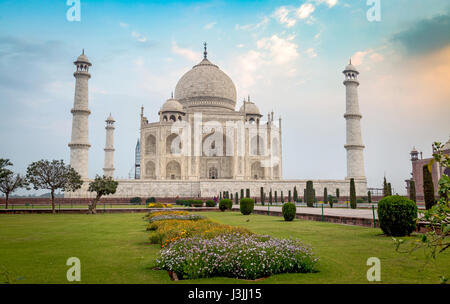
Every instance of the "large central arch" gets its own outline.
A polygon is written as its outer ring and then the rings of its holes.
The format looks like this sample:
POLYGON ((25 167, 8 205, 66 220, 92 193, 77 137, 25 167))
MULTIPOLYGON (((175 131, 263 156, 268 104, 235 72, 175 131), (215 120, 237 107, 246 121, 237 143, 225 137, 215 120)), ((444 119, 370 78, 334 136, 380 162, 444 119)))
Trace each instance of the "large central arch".
POLYGON ((176 161, 173 160, 166 164, 166 179, 170 179, 177 180, 181 179, 181 168, 180 164, 176 161))

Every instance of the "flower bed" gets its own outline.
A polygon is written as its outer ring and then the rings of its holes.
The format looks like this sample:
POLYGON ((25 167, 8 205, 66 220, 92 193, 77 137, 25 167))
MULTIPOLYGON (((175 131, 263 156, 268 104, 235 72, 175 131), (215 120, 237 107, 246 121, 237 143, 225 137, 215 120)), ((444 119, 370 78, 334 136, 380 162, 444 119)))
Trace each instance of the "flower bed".
POLYGON ((175 240, 162 250, 156 264, 162 269, 175 272, 180 279, 192 279, 219 276, 247 279, 255 279, 279 273, 294 272, 299 273, 313 272, 318 259, 313 254, 311 249, 297 240, 283 239, 277 239, 269 236, 247 235, 236 233, 221 234, 209 239, 201 235, 197 235, 189 238, 183 238, 175 240))
POLYGON ((171 208, 174 206, 171 204, 155 203, 149 203, 148 206, 148 208, 171 208))
POLYGON ((239 233, 245 235, 251 234, 251 232, 245 228, 226 225, 213 222, 208 219, 188 220, 170 219, 172 220, 162 220, 149 223, 148 230, 155 230, 150 237, 150 241, 155 244, 160 244, 162 248, 166 246, 170 243, 182 238, 187 238, 200 235, 205 238, 211 238, 222 234, 239 233))
POLYGON ((147 212, 146 217, 150 219, 157 216, 166 215, 187 215, 190 213, 186 211, 152 211, 148 213, 147 212))

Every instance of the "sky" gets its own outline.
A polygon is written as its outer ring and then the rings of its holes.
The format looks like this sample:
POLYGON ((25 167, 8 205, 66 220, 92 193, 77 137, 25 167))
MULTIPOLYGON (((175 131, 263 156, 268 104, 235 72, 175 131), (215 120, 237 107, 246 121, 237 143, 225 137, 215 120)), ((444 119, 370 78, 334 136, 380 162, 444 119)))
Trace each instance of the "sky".
POLYGON ((29 163, 42 159, 62 159, 69 163, 69 147, 75 82, 73 62, 84 50, 92 64, 89 85, 89 107, 92 113, 89 118, 89 177, 102 174, 105 139, 105 119, 111 112, 116 121, 115 140, 115 159, 116 177, 127 178, 134 166, 134 150, 139 134, 139 118, 141 104, 149 121, 157 121, 159 108, 170 95, 180 77, 202 59, 203 42, 208 42, 208 58, 230 76, 237 88, 237 110, 241 106, 243 98, 250 95, 263 115, 274 110, 275 118, 282 117, 283 179, 342 179, 346 176, 345 127, 345 90, 342 71, 350 59, 360 72, 359 98, 366 174, 369 187, 382 187, 383 175, 392 183, 394 192, 406 193, 404 180, 410 177, 411 166, 409 153, 414 146, 426 157, 431 156, 431 145, 434 141, 447 142, 450 133, 450 3, 446 0, 378 0, 214 1, 105 1, 81 0, 79 10, 71 10, 78 1, 55 0, 45 1, 0 0, 0 158, 10 158, 14 165, 13 170, 24 174, 29 163))

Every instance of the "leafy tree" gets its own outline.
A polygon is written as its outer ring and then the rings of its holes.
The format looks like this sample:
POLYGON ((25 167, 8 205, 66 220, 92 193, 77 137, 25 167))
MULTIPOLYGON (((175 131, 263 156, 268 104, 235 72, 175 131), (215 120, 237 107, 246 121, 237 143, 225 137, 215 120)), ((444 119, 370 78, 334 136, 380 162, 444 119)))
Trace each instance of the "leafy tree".
POLYGON ((410 180, 410 185, 409 185, 410 190, 409 197, 412 201, 416 202, 416 193, 415 184, 414 180, 410 180))
POLYGON ((96 213, 96 206, 102 196, 106 195, 113 194, 115 193, 118 185, 118 182, 114 180, 111 176, 105 177, 107 176, 102 176, 96 175, 95 179, 91 182, 89 184, 88 192, 96 192, 96 196, 94 200, 90 202, 89 209, 89 213, 94 214, 96 213))
POLYGON ((279 202, 278 201, 277 192, 276 190, 274 193, 275 194, 274 199, 275 199, 275 203, 279 202))
POLYGON ((5 208, 8 209, 8 207, 9 195, 19 188, 26 187, 27 185, 26 179, 19 174, 15 174, 12 172, 8 170, 9 172, 5 173, 3 177, 3 178, 0 179, 0 191, 4 193, 5 195, 5 208))
POLYGON ((339 199, 340 195, 340 191, 338 187, 336 190, 336 198, 339 199))
POLYGON ((328 201, 328 194, 326 186, 324 189, 324 196, 323 201, 325 205, 328 201))
POLYGON ((235 204, 238 205, 239 203, 239 199, 238 192, 235 192, 235 204))
POLYGON ((283 205, 284 202, 284 198, 283 191, 281 191, 281 195, 280 200, 283 205))
POLYGON ((6 167, 14 165, 9 161, 11 160, 7 159, 0 158, 0 180, 10 173, 11 172, 8 168, 7 170, 6 167))
POLYGON ((431 209, 435 202, 434 190, 434 186, 431 173, 431 166, 429 167, 428 165, 424 165, 423 168, 423 190, 424 196, 425 206, 427 210, 431 209))
POLYGON ((246 191, 246 197, 249 198, 250 198, 250 189, 247 188, 246 191))
POLYGON ((355 183, 353 178, 351 178, 350 181, 350 205, 352 209, 356 209, 356 194, 355 183))
POLYGON ((240 192, 240 198, 244 198, 244 189, 241 189, 240 192))
POLYGON ((55 190, 70 191, 75 191, 81 188, 83 182, 80 175, 69 165, 65 165, 63 160, 52 160, 51 162, 46 159, 31 163, 28 167, 26 177, 28 183, 32 184, 35 190, 44 189, 50 190, 51 194, 52 212, 55 213, 55 203, 54 198, 55 190))
POLYGON ((367 197, 369 205, 371 203, 372 203, 371 193, 370 190, 367 192, 367 197))
POLYGON ((384 177, 383 186, 383 197, 389 196, 388 189, 388 185, 386 179, 386 177, 384 177))
POLYGON ((293 198, 294 202, 297 202, 298 198, 298 194, 296 186, 294 186, 293 198))
POLYGON ((273 201, 272 198, 272 190, 270 190, 269 195, 269 202, 271 206, 273 201))
POLYGON ((392 190, 391 183, 389 183, 387 184, 388 192, 388 196, 392 196, 393 195, 392 190))
POLYGON ((260 187, 260 199, 262 204, 264 205, 263 198, 264 192, 264 188, 262 187, 260 187))
POLYGON ((288 202, 292 202, 291 197, 292 199, 291 194, 291 190, 289 190, 288 193, 288 202))

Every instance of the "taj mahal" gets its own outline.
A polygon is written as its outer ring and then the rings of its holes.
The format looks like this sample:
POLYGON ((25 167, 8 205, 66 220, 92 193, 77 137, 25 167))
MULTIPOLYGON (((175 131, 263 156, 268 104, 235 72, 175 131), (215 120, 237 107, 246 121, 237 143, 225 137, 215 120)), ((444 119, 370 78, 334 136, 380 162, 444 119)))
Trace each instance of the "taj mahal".
MULTIPOLYGON (((119 185, 113 197, 212 197, 223 191, 232 193, 239 192, 243 189, 249 189, 252 197, 259 196, 260 188, 287 193, 295 187, 301 192, 306 188, 307 179, 283 180, 282 141, 282 119, 274 119, 273 111, 264 116, 255 102, 248 95, 237 110, 237 91, 232 79, 216 65, 209 61, 205 42, 203 59, 180 78, 170 98, 163 103, 158 113, 158 121, 149 121, 145 115, 143 105, 140 112, 139 173, 135 179, 118 179, 119 185)), ((342 196, 349 196, 349 182, 352 177, 355 181, 357 196, 367 195, 367 181, 365 176, 362 137, 360 123, 362 116, 359 110, 358 100, 359 72, 350 62, 343 71, 346 91, 346 142, 344 146, 347 152, 347 175, 340 180, 313 180, 316 193, 322 193, 325 186, 331 194, 338 188, 342 196)), ((84 52, 75 61, 75 94, 73 107, 71 111, 73 116, 71 140, 69 144, 70 152, 70 164, 81 176, 85 182, 80 190, 73 192, 66 192, 64 197, 92 197, 93 193, 87 192, 88 184, 89 143, 88 120, 90 114, 88 98, 88 83, 91 76, 89 70, 92 65, 84 52)), ((110 113, 106 120, 106 142, 103 175, 114 176, 114 139, 115 121, 110 113)))

